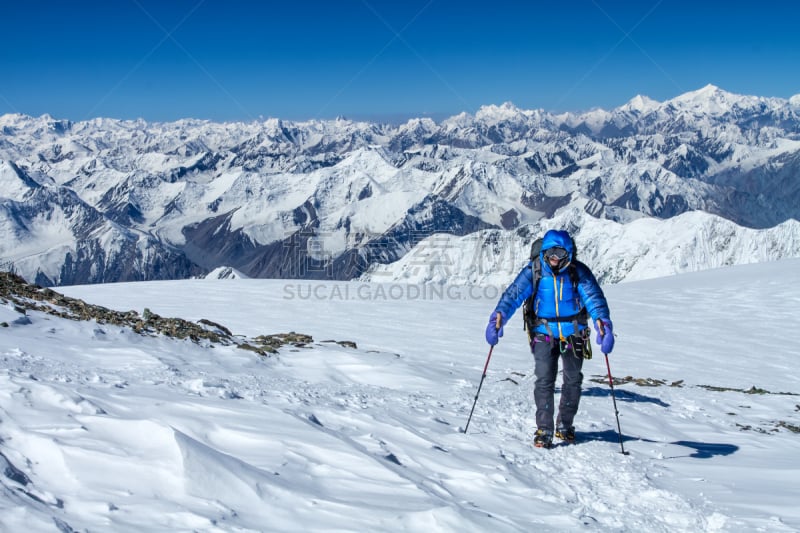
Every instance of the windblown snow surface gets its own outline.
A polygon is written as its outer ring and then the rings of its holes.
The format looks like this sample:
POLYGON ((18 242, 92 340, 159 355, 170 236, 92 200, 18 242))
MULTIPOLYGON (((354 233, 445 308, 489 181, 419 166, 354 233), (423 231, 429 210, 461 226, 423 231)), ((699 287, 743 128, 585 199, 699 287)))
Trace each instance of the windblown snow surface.
POLYGON ((517 313, 493 353, 467 434, 463 432, 488 355, 483 329, 499 295, 497 287, 443 287, 239 279, 179 281, 64 287, 65 294, 122 311, 150 309, 160 315, 217 321, 241 336, 293 331, 314 335, 314 342, 304 347, 286 346, 271 358, 233 348, 142 336, 120 327, 64 320, 33 311, 24 316, 5 305, 0 310, 0 392, 0 529, 4 531, 658 531, 800 531, 800 395, 797 309, 800 305, 800 260, 786 260, 605 287, 617 333, 617 347, 609 357, 612 374, 622 381, 614 387, 623 439, 620 444, 605 359, 598 349, 584 367, 584 395, 576 424, 580 443, 546 450, 532 448, 534 420, 532 360, 517 313), (357 348, 328 341, 357 342, 357 348))

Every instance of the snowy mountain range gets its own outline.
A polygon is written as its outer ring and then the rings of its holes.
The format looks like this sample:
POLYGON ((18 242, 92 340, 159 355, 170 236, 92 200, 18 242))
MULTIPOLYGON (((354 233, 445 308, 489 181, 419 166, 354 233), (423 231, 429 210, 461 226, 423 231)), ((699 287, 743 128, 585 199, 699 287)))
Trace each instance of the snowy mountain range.
MULTIPOLYGON (((436 279, 442 264, 424 258, 489 253, 488 264, 507 260, 487 252, 511 251, 509 262, 517 269, 530 240, 548 227, 566 227, 576 233, 582 256, 609 282, 800 255, 800 100, 737 95, 709 86, 660 103, 639 95, 618 109, 559 114, 519 109, 510 104, 482 107, 474 116, 464 113, 440 122, 417 118, 399 126, 346 120, 291 122, 276 119, 249 123, 218 123, 196 120, 161 123, 99 119, 80 122, 16 115, 0 115, 0 263, 43 286, 194 277, 228 266, 246 277, 325 279, 436 279), (417 273, 408 271, 413 259, 417 273)), ((473 263, 454 261, 449 271, 456 279, 492 281, 492 273, 473 263)))

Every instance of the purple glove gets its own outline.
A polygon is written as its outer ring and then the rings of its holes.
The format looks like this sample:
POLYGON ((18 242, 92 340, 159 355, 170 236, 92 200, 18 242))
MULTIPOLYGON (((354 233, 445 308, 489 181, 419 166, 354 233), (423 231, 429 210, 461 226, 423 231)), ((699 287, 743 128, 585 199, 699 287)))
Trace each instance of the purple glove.
POLYGON ((596 343, 601 346, 601 350, 604 354, 608 354, 612 352, 614 345, 614 336, 612 323, 610 319, 601 319, 594 324, 597 331, 596 343))
POLYGON ((506 321, 502 312, 498 311, 494 311, 491 315, 486 329, 485 336, 487 342, 492 346, 497 345, 499 338, 503 336, 503 328, 506 321), (499 329, 497 326, 497 318, 499 314, 501 320, 499 329))

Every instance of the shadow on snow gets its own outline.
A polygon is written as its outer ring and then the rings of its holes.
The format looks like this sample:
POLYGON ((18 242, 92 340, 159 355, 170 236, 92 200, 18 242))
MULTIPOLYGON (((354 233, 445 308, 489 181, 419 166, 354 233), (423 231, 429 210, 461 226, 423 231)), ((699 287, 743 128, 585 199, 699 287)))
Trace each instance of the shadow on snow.
MULTIPOLYGON (((658 398, 644 395, 628 390, 614 389, 617 401, 637 402, 646 403, 652 403, 662 407, 669 407, 669 404, 658 398)), ((582 396, 587 397, 607 397, 611 396, 611 388, 596 387, 592 387, 582 391, 582 396)))
MULTIPOLYGON (((688 441, 676 441, 667 444, 677 445, 695 450, 687 457, 706 459, 716 456, 723 456, 730 455, 738 451, 739 447, 731 444, 711 443, 688 441)), ((669 404, 658 398, 648 396, 624 389, 614 389, 617 401, 652 403, 662 407, 669 407, 669 404)), ((611 442, 619 442, 619 437, 616 431, 612 430, 580 433, 582 440, 595 440, 611 442)), ((582 396, 599 397, 610 397, 612 392, 610 388, 598 387, 592 387, 582 392, 582 396)), ((631 437, 623 435, 623 443, 629 441, 635 441, 665 444, 665 443, 648 439, 631 437)))
POLYGON ((688 456, 691 457, 703 459, 707 459, 719 455, 723 456, 732 454, 738 451, 739 447, 734 445, 728 444, 707 443, 687 441, 677 441, 670 444, 678 445, 695 449, 695 452, 688 456))
MULTIPOLYGON (((735 445, 718 443, 709 443, 689 441, 678 441, 667 443, 654 440, 623 435, 622 439, 623 443, 630 442, 643 442, 661 444, 671 444, 693 449, 694 451, 687 456, 689 457, 703 459, 708 459, 717 456, 725 456, 730 455, 738 451, 739 447, 735 445)), ((583 442, 594 441, 600 441, 618 443, 620 439, 618 433, 614 430, 611 429, 603 431, 598 431, 578 432, 578 439, 583 442)))

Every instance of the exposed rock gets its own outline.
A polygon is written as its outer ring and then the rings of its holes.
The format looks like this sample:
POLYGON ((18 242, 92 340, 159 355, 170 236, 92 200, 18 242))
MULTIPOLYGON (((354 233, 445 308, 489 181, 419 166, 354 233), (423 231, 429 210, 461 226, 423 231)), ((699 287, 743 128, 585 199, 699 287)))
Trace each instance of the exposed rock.
POLYGON ((268 335, 261 335, 253 339, 253 341, 266 350, 275 350, 280 347, 288 344, 297 347, 305 347, 313 342, 313 338, 308 335, 293 332, 268 335))
MULTIPOLYGON (((613 380, 614 385, 619 385, 632 383, 639 386, 654 387, 665 385, 672 387, 684 387, 684 380, 678 380, 668 384, 666 380, 651 378, 636 378, 632 376, 626 376, 624 377, 614 377, 613 380)), ((746 394, 800 396, 800 393, 788 392, 775 392, 753 386, 748 389, 736 388, 720 386, 699 384, 695 386, 711 391, 718 392, 738 392, 746 394)), ((608 376, 602 375, 595 375, 589 380, 596 383, 608 384, 608 376)), ((797 409, 800 410, 800 405, 797 409)))
MULTIPOLYGON (((196 343, 207 342, 224 345, 236 345, 241 349, 252 351, 265 356, 276 353, 283 346, 305 347, 313 343, 313 338, 309 335, 293 332, 258 336, 250 341, 234 335, 227 327, 206 319, 200 319, 197 323, 178 318, 164 318, 145 307, 141 315, 135 311, 122 312, 111 310, 101 306, 89 304, 81 300, 65 296, 51 289, 27 283, 21 276, 8 272, 0 272, 0 298, 12 304, 17 312, 24 316, 29 309, 71 320, 93 320, 100 324, 109 324, 130 328, 137 333, 150 336, 161 335, 178 339, 188 339, 196 343)), ((342 345, 356 345, 348 341, 342 341, 342 345)), ((0 327, 10 327, 4 321, 0 327)))
POLYGON ((354 341, 350 341, 324 340, 323 343, 333 343, 338 344, 341 346, 354 349, 357 349, 357 345, 354 341))

